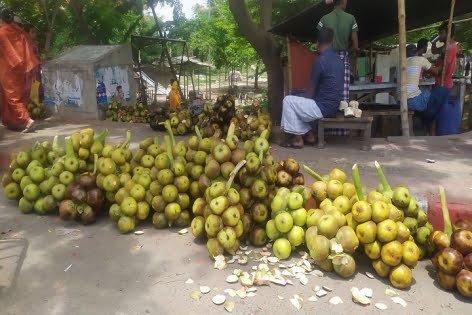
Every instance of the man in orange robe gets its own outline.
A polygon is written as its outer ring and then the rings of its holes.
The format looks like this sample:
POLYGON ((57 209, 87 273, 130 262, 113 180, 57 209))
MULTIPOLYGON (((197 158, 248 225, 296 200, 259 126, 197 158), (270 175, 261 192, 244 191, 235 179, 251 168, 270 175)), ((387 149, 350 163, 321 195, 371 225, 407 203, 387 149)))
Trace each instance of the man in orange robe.
POLYGON ((2 123, 8 128, 14 130, 23 130, 23 132, 33 131, 34 123, 29 114, 27 108, 28 96, 26 92, 26 75, 35 69, 40 64, 33 51, 32 46, 27 34, 17 25, 13 21, 14 16, 11 10, 5 8, 0 15, 0 85, 2 97, 2 104, 1 111, 2 123))

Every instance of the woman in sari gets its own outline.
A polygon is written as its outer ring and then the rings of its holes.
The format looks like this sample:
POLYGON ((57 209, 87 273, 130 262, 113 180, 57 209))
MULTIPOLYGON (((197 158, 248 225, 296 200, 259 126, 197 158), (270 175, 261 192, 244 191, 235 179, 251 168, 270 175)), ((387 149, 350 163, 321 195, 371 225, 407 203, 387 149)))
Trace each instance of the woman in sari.
POLYGON ((2 106, 1 110, 2 122, 7 128, 14 130, 21 130, 24 132, 29 132, 33 130, 35 121, 31 119, 27 109, 28 96, 30 95, 26 93, 26 79, 27 74, 35 70, 39 64, 39 62, 33 51, 30 39, 26 33, 17 25, 13 21, 14 16, 11 10, 5 8, 0 15, 0 85, 2 97, 2 106))
POLYGON ((180 107, 181 99, 180 93, 178 87, 178 81, 175 79, 171 79, 171 90, 169 93, 169 108, 171 112, 175 112, 177 108, 179 108, 180 107))

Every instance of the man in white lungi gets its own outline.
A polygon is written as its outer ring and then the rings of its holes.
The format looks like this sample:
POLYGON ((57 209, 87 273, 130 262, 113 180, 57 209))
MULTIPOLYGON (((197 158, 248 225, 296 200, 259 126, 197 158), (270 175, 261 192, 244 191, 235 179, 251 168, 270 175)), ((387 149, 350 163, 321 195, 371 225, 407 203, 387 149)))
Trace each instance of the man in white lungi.
POLYGON ((283 101, 283 108, 281 124, 282 130, 290 136, 286 144, 294 148, 303 148, 304 144, 313 145, 316 141, 316 136, 312 129, 313 121, 326 117, 335 117, 337 111, 340 103, 343 97, 344 79, 344 64, 340 57, 332 50, 333 39, 334 35, 333 30, 326 28, 321 28, 318 33, 318 40, 317 45, 319 56, 313 66, 310 85, 307 89, 306 97, 290 96, 286 96, 283 101))

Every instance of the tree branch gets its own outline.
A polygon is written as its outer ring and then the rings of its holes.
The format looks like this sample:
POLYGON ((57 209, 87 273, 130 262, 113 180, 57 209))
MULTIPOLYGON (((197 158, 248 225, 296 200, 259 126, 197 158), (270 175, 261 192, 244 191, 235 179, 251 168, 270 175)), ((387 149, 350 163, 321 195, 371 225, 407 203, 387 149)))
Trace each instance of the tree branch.
POLYGON ((270 28, 272 24, 272 15, 273 1, 271 0, 261 0, 261 23, 262 29, 267 32, 270 28))
MULTIPOLYGON (((257 50, 261 49, 260 47, 265 45, 257 40, 264 35, 262 30, 258 28, 250 15, 249 11, 245 2, 245 0, 229 0, 230 9, 237 23, 240 30, 246 37, 253 47, 257 50)), ((267 1, 263 0, 261 1, 267 1)))

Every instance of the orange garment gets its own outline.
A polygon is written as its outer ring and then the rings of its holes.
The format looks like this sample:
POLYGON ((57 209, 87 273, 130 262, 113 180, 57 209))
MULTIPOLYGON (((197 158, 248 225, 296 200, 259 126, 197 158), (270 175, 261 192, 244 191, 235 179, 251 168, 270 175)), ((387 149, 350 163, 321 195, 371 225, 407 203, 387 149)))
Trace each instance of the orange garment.
POLYGON ((2 93, 2 106, 1 111, 2 121, 5 126, 10 129, 23 129, 31 119, 27 109, 28 96, 26 92, 26 75, 35 69, 40 64, 33 51, 32 46, 27 34, 19 27, 13 24, 2 24, 0 27, 0 86, 2 93))
POLYGON ((171 90, 169 93, 169 103, 170 111, 173 112, 178 108, 180 107, 181 102, 181 98, 178 87, 178 82, 176 81, 174 81, 172 85, 171 90))

